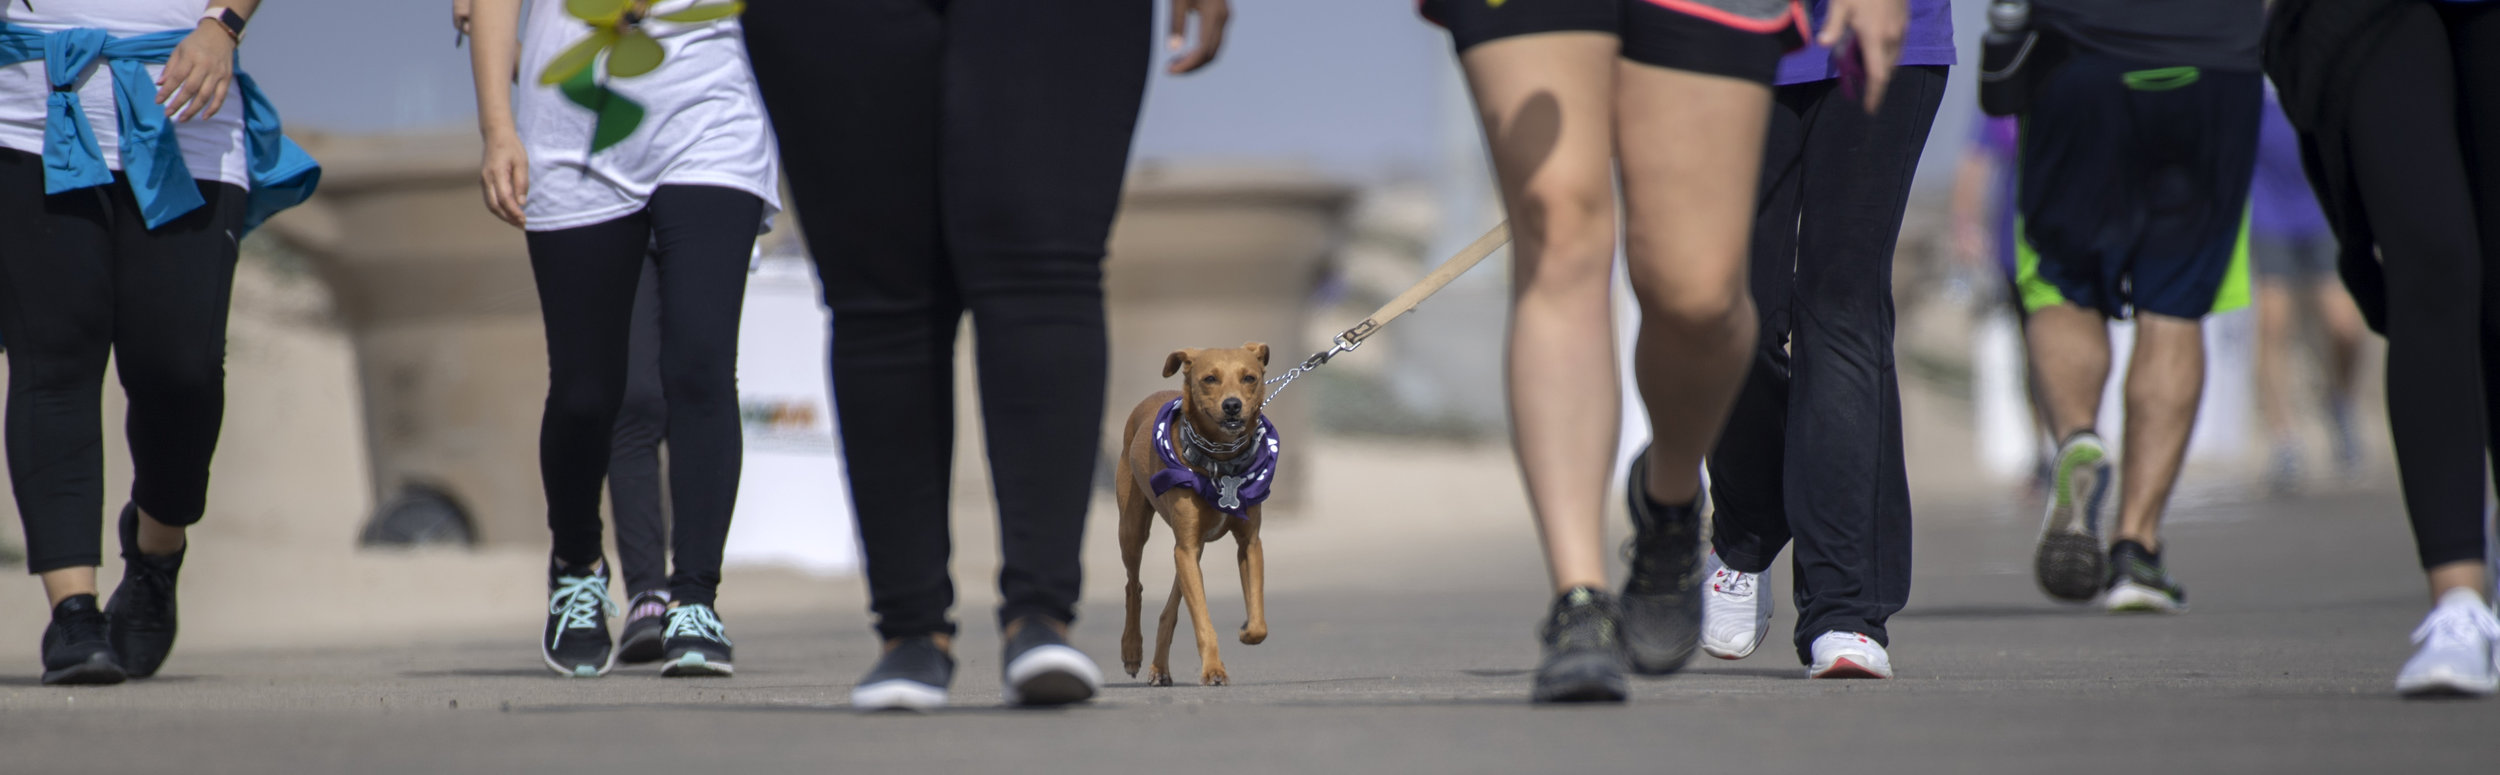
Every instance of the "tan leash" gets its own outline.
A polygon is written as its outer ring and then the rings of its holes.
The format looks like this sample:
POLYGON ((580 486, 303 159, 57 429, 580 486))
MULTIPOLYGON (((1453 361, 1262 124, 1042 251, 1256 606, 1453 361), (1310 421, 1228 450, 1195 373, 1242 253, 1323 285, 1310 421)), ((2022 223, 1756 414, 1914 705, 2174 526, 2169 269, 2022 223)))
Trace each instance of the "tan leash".
POLYGON ((1506 221, 1497 225, 1446 261, 1421 280, 1385 304, 1359 323, 1335 336, 1330 347, 1316 353, 1278 377, 1265 381, 1276 386, 1261 405, 1269 403, 1296 379, 1329 362, 1335 356, 1353 351, 1385 325, 1413 309, 1510 241, 1510 230, 1506 221))

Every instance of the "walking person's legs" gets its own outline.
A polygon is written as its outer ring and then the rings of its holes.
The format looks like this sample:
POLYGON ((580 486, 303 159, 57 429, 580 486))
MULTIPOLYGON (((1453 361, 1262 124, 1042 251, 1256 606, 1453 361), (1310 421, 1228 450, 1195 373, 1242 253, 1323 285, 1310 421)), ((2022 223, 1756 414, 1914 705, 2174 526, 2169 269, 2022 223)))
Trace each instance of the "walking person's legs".
POLYGON ((2267 483, 2277 494, 2290 491, 2299 478, 2298 432, 2292 387, 2296 384, 2292 368, 2294 343, 2300 338, 2299 314, 2315 278, 2299 277, 2293 272, 2301 242, 2279 239, 2252 239, 2251 256, 2256 271, 2254 282, 2256 329, 2254 360, 2255 400, 2270 444, 2267 483))
POLYGON ((599 499, 611 452, 616 416, 624 394, 634 298, 651 235, 649 211, 644 210, 605 222, 562 230, 529 232, 527 240, 548 342, 549 389, 540 432, 540 466, 552 538, 549 616, 542 639, 542 655, 551 670, 583 678, 604 674, 613 667, 615 654, 606 618, 616 607, 608 592, 609 567, 604 560, 599 499))
POLYGON ((664 185, 653 191, 648 208, 651 235, 656 244, 661 326, 660 367, 666 403, 674 571, 669 577, 670 607, 663 655, 665 676, 726 676, 732 673, 732 645, 715 610, 722 557, 742 470, 743 438, 738 416, 736 381, 738 337, 747 269, 765 204, 756 196, 736 189, 701 185, 664 185))
POLYGON ((758 0, 742 21, 757 82, 781 139, 782 160, 833 320, 831 367, 835 402, 875 626, 885 652, 851 695, 856 706, 925 708, 944 705, 953 670, 948 515, 954 432, 953 352, 964 309, 941 249, 938 195, 943 19, 927 0, 827 3, 810 0, 758 0))
POLYGON ((629 600, 618 648, 618 662, 638 665, 662 658, 664 618, 669 603, 667 553, 669 536, 662 494, 660 445, 666 436, 667 405, 660 368, 661 319, 656 260, 646 255, 637 287, 628 348, 628 365, 625 392, 616 421, 606 481, 619 559, 629 600))
POLYGON ((1805 204, 1796 253, 1796 296, 1791 306, 1792 327, 1786 490, 1787 520, 1793 535, 1798 623, 1793 641, 1800 659, 1818 676, 1890 676, 1888 619, 1908 602, 1911 566, 1911 518, 1898 384, 1893 355, 1892 256, 1917 165, 1947 80, 1943 67, 1897 68, 1880 114, 1870 116, 1827 81, 1804 144, 1805 204), (1836 657, 1817 653, 1816 643, 1835 636, 1853 643, 1862 664, 1842 665, 1836 657))
POLYGON ((974 353, 1000 529, 999 621, 1007 651, 1001 662, 1010 704, 1060 704, 1089 698, 1101 681, 1099 667, 1063 642, 1080 592, 1082 540, 1102 432, 1108 349, 1100 269, 1123 184, 1131 140, 1145 88, 1153 5, 1133 0, 1072 0, 1040 6, 1023 0, 955 0, 948 6, 940 183, 948 258, 978 334, 974 353))

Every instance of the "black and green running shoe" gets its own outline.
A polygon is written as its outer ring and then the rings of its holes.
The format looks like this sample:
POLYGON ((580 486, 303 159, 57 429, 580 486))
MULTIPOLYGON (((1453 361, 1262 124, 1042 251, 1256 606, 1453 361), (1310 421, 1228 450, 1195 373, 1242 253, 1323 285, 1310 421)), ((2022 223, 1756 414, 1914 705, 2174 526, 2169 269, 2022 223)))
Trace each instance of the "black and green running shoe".
POLYGON ((2114 613, 2183 613, 2187 611, 2184 587, 2170 578, 2162 566, 2159 554, 2132 540, 2119 540, 2112 545, 2109 555, 2111 577, 2103 603, 2107 610, 2114 613))
POLYGON ((1614 599, 1601 589, 1577 586, 1557 598, 1540 632, 1544 655, 1535 672, 1532 700, 1538 703, 1623 702, 1629 693, 1625 673, 1629 663, 1618 629, 1620 616, 1614 599))
POLYGON ((2053 468, 2052 492, 2035 551, 2035 578, 2040 588, 2053 599, 2085 603, 2103 591, 2108 578, 2101 541, 2101 516, 2110 487, 2112 468, 2106 447, 2094 432, 2082 431, 2061 442, 2053 468))

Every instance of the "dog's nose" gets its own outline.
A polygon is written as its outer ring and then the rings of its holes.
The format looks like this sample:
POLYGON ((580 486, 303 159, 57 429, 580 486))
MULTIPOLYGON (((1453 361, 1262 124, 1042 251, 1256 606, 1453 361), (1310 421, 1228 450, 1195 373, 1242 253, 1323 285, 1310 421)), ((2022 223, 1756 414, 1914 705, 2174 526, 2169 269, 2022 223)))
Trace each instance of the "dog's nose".
POLYGON ((1221 405, 1224 411, 1228 415, 1238 415, 1242 411, 1243 403, 1239 398, 1226 398, 1221 405))

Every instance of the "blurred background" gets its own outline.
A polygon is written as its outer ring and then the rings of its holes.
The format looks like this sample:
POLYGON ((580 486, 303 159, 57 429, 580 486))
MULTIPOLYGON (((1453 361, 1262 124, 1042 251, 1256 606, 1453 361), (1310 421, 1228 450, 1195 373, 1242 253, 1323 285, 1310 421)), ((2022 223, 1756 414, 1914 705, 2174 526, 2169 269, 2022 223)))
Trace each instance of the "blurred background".
MULTIPOLYGON (((534 626, 546 547, 534 447, 546 363, 521 234, 488 216, 476 190, 477 145, 466 49, 456 47, 447 0, 271 3, 255 21, 241 61, 280 107, 289 129, 328 168, 320 196, 247 239, 230 335, 227 424, 184 595, 197 623, 227 622, 276 590, 344 601, 324 617, 254 618, 250 634, 204 625, 183 634, 195 647, 240 646, 278 635, 303 643, 389 640, 414 627, 522 631, 534 626)), ((1164 352, 1265 340, 1277 351, 1272 374, 1313 351, 1501 219, 1476 125, 1445 37, 1401 0, 1238 0, 1222 60, 1199 76, 1156 76, 1148 92, 1108 271, 1114 355, 1109 424, 1154 388, 1164 352)), ((1322 539, 1469 508, 1483 527, 1533 541, 1508 453, 1500 371, 1507 269, 1499 253, 1415 312, 1288 392, 1271 411, 1292 444, 1271 522, 1322 539), (1420 480, 1445 498, 1385 514, 1354 492, 1420 480)), ((2038 442, 2025 413, 2013 324, 1987 278, 1954 256, 1951 210, 1956 175, 1977 126, 1973 72, 1983 4, 1956 7, 1961 56, 1922 162, 1897 256, 1898 344, 1913 490, 1922 505, 1960 503, 2016 523, 2037 519, 2031 469, 2038 442)), ((742 338, 741 386, 750 441, 723 602, 730 612, 853 610, 863 605, 823 369, 825 327, 793 218, 760 243, 742 338)), ((2252 313, 2216 317, 2207 395, 2179 500, 2259 498, 2386 485, 2374 339, 2362 359, 2360 457, 2331 466, 2325 425, 2304 419, 2302 476, 2275 476, 2251 395, 2252 313)), ((956 566, 967 612, 984 602, 995 561, 977 415, 966 411, 960 430, 956 566)), ((0 642, 31 642, 43 619, 31 577, 0 573, 0 642)), ((116 395, 107 409, 111 506, 129 483, 116 395)), ((1107 497, 1088 537, 1089 561, 1110 558, 1107 497)), ((1090 562, 1089 599, 1116 588, 1116 563, 1090 562)), ((0 520, 0 554, 23 544, 14 514, 0 520)), ((1627 413, 1625 448, 1639 445, 1638 410, 1627 413)), ((1306 575, 1279 583, 1317 585, 1346 579, 1306 575)))

